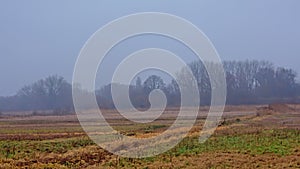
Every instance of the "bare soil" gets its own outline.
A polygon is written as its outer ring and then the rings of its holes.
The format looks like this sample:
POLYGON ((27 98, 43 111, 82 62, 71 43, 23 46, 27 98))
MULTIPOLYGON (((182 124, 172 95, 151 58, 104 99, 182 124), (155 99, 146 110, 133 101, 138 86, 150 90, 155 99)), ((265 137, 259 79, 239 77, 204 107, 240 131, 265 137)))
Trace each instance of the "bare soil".
MULTIPOLYGON (((222 120, 214 134, 203 147, 197 143, 186 141, 179 145, 176 150, 170 150, 170 152, 148 159, 130 159, 118 157, 104 150, 93 143, 81 128, 76 115, 56 116, 10 116, 6 115, 0 118, 0 169, 13 168, 154 168, 247 168, 300 168, 300 139, 295 135, 285 135, 285 130, 291 133, 299 133, 300 127, 300 105, 278 104, 270 105, 238 106, 227 106, 223 115, 222 120), (262 151, 262 153, 255 153, 243 149, 248 144, 252 144, 251 140, 259 140, 261 136, 271 143, 262 143, 269 147, 271 151, 262 151), (234 146, 227 142, 227 137, 229 140, 240 139, 246 143, 234 146), (191 144, 199 148, 189 149, 184 147, 191 144), (231 148, 225 149, 221 147, 224 141, 224 146, 230 146, 231 148)), ((178 111, 176 108, 166 110, 160 118, 149 124, 135 124, 125 119, 117 112, 113 110, 104 110, 105 116, 111 125, 117 130, 124 134, 140 138, 152 137, 166 130, 175 121, 178 111)), ((188 139, 198 138, 208 112, 208 107, 202 107, 199 112, 199 116, 195 125, 189 134, 188 139)), ((240 144, 237 140, 234 144, 240 144)))

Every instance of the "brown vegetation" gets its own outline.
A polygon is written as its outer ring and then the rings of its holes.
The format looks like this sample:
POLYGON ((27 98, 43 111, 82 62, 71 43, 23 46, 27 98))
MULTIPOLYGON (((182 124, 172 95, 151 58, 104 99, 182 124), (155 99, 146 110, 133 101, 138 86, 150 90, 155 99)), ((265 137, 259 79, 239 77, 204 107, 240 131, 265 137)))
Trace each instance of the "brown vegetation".
MULTIPOLYGON (((300 114, 298 110, 299 105, 293 105, 276 104, 265 106, 227 106, 222 122, 212 137, 205 144, 199 144, 197 140, 207 114, 207 108, 202 108, 194 128, 190 132, 189 136, 173 149, 168 152, 156 157, 141 159, 136 159, 120 158, 102 149, 93 143, 84 133, 74 115, 62 116, 29 116, 24 118, 18 117, 5 117, 0 120, 0 168, 118 168, 234 168, 299 168, 300 148, 300 114)), ((150 124, 138 124, 128 123, 118 116, 114 115, 114 111, 107 111, 107 117, 114 128, 125 134, 134 137, 143 138, 152 137, 166 130, 173 122, 176 117, 176 109, 168 109, 161 118, 150 124)))

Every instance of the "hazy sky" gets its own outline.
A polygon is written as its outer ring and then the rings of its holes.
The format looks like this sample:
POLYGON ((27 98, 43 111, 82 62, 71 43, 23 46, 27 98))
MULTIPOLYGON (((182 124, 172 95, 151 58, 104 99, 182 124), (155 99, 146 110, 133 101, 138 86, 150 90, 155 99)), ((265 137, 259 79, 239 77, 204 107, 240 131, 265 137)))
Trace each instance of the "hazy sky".
MULTIPOLYGON (((41 1, 37 0, 18 1, 14 0, 1 0, 0 5, 0 81, 0 95, 12 95, 22 86, 33 82, 46 76, 56 74, 64 76, 67 80, 71 82, 74 65, 79 52, 87 39, 99 28, 110 21, 122 16, 138 12, 164 12, 180 16, 190 21, 200 28, 208 36, 215 46, 223 60, 236 60, 255 59, 272 61, 275 65, 288 67, 300 72, 300 0, 250 0, 246 1, 234 0, 208 0, 204 1, 196 0, 184 1, 174 0, 166 1, 158 0, 144 1, 138 0, 76 1, 70 0, 66 1, 58 0, 41 1)), ((150 38, 150 42, 141 43, 139 48, 153 44, 155 38, 150 38)), ((103 80, 103 84, 108 83, 103 80)))

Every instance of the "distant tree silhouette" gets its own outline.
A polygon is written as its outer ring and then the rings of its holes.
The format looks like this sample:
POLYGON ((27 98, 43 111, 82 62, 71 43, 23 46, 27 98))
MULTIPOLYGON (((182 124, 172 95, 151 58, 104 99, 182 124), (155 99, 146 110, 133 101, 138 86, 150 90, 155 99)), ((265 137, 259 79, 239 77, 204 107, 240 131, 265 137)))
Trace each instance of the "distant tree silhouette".
MULTIPOLYGON (((226 74, 227 90, 227 104, 264 104, 281 101, 300 102, 300 84, 296 82, 297 73, 291 69, 279 67, 277 69, 272 63, 264 61, 226 61, 222 64, 226 74)), ((117 93, 119 98, 123 98, 126 91, 124 89, 129 89, 129 96, 133 106, 144 109, 149 107, 149 93, 155 89, 159 89, 164 92, 168 100, 167 105, 172 107, 176 106, 180 106, 180 90, 178 84, 185 86, 190 86, 191 80, 187 70, 191 70, 196 80, 198 85, 201 103, 203 105, 210 105, 211 92, 212 84, 218 85, 218 79, 210 79, 208 75, 207 68, 218 73, 221 65, 211 62, 202 63, 197 61, 191 63, 186 67, 177 72, 177 77, 167 84, 163 80, 160 76, 154 75, 148 76, 144 82, 138 76, 134 85, 128 86, 121 84, 109 84, 96 91, 95 91, 99 107, 104 108, 116 108, 112 99, 111 89, 112 85, 119 89, 117 93)), ((72 92, 71 85, 62 77, 54 75, 25 86, 18 91, 16 95, 7 97, 0 97, 0 111, 35 110, 54 110, 54 112, 65 112, 73 109, 72 92)), ((92 92, 82 91, 84 95, 90 95, 92 92)))
POLYGON ((165 89, 165 84, 162 78, 156 75, 152 75, 148 77, 145 81, 143 85, 143 87, 145 91, 147 94, 151 92, 152 90, 157 89, 163 89, 161 90, 165 89))
POLYGON ((19 106, 24 108, 25 109, 35 109, 42 110, 66 108, 70 109, 72 106, 71 107, 72 102, 71 91, 71 85, 64 80, 64 78, 56 75, 52 76, 50 76, 44 79, 42 79, 30 85, 25 86, 18 91, 16 96, 20 99, 18 104, 19 106))
POLYGON ((135 86, 137 87, 135 88, 142 88, 142 81, 140 77, 137 77, 135 86))

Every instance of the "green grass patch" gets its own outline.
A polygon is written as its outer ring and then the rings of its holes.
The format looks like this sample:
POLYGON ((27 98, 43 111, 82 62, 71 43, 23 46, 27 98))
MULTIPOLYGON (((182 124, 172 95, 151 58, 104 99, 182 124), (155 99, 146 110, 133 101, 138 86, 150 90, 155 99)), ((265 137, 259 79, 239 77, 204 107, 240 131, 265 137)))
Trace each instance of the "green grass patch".
POLYGON ((232 151, 240 153, 255 154, 265 154, 270 153, 284 156, 292 153, 293 149, 300 145, 300 130, 285 130, 267 130, 259 134, 250 134, 235 136, 223 136, 213 137, 208 140, 202 144, 198 143, 198 137, 193 137, 185 138, 182 142, 171 151, 176 155, 196 154, 204 152, 232 152, 232 151))

